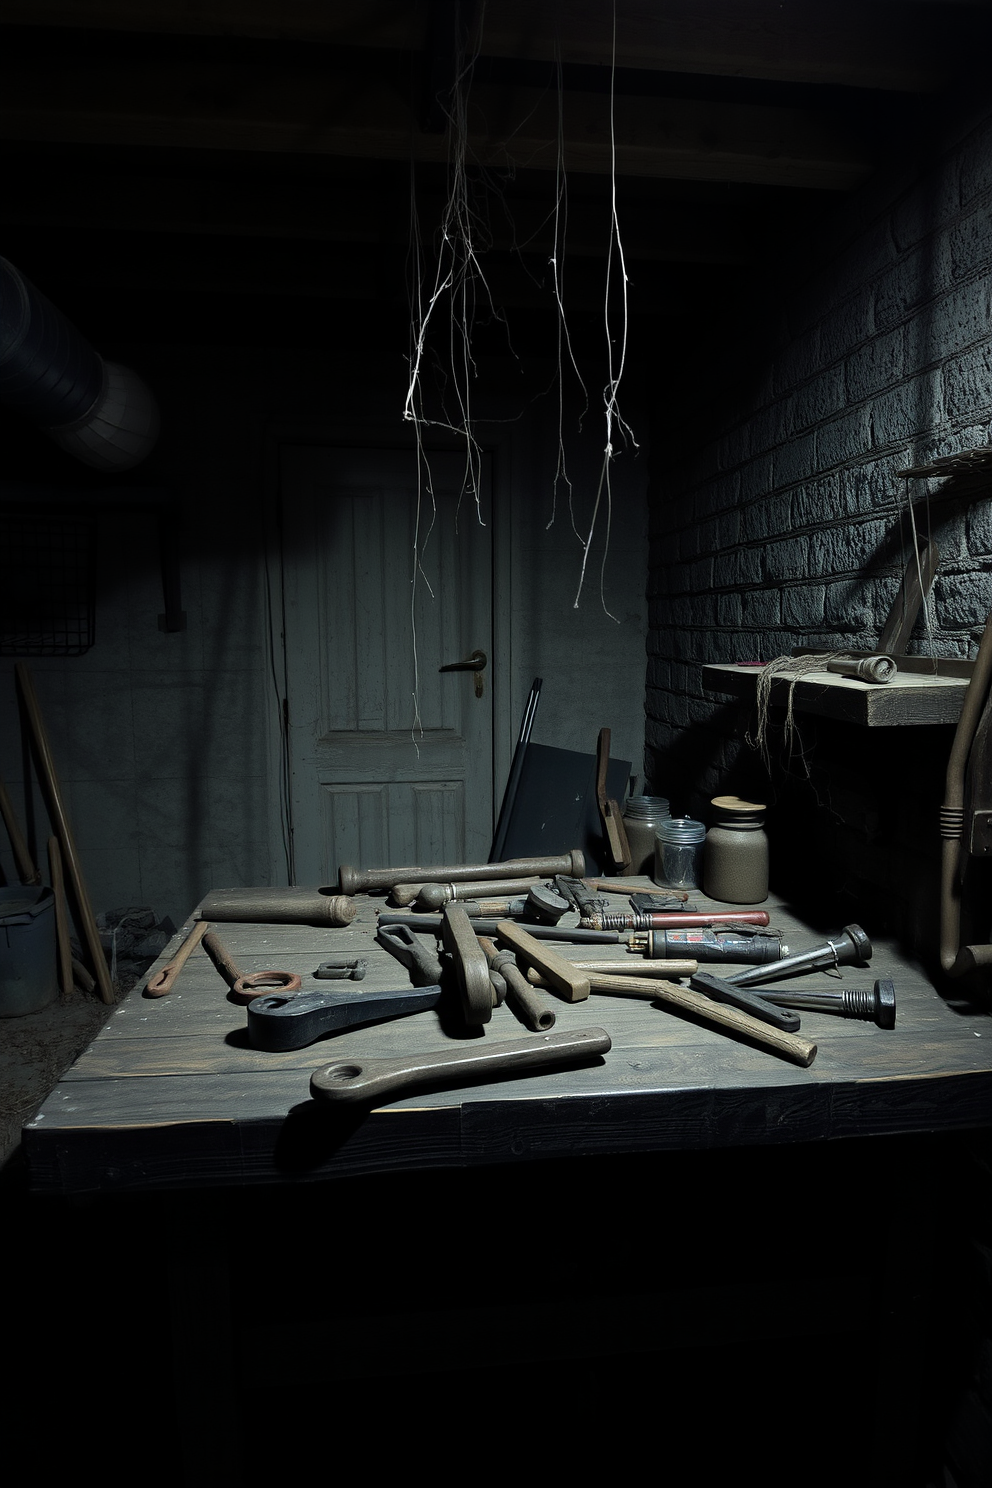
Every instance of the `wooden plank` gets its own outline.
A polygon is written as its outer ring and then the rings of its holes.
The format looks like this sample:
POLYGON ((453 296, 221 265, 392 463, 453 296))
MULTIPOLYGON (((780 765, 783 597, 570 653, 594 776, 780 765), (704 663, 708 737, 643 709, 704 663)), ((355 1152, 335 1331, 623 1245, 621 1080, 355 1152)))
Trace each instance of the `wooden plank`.
MULTIPOLYGON (((823 671, 808 673, 794 684, 793 706, 800 711, 868 726, 893 726, 955 724, 959 718, 967 683, 965 678, 897 673, 897 680, 885 684, 871 685, 823 671)), ((758 668, 728 664, 708 664, 701 669, 704 689, 749 700, 756 696, 758 668)), ((772 682, 771 701, 776 707, 787 704, 791 682, 783 677, 772 682)))
MULTIPOLYGON (((895 20, 889 8, 809 0, 793 11, 769 0, 750 0, 745 8, 734 0, 712 0, 702 9, 696 0, 667 0, 662 11, 653 0, 620 0, 616 7, 616 62, 618 67, 819 83, 904 91, 931 91, 944 80, 952 43, 972 18, 948 14, 948 6, 901 6, 895 20)), ((202 0, 194 7, 161 0, 85 0, 5 0, 2 22, 11 25, 104 29, 122 33, 236 37, 304 41, 348 47, 424 51, 427 40, 427 6, 414 0, 367 0, 361 5, 293 0, 202 0)), ((612 11, 598 0, 570 0, 565 27, 557 25, 561 7, 528 0, 502 0, 486 10, 481 40, 482 55, 552 61, 558 44, 564 62, 605 65, 613 53, 612 11)))

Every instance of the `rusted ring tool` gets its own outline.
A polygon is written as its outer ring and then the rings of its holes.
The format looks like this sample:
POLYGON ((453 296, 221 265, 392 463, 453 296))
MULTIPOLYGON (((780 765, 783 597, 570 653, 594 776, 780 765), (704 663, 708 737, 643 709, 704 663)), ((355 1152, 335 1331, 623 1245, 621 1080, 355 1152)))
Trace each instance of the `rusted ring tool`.
POLYGON ((378 992, 339 993, 315 991, 288 997, 270 994, 255 997, 246 1008, 249 1041, 254 1049, 276 1052, 304 1047, 332 1031, 372 1023, 382 1022, 435 1007, 443 994, 440 985, 378 992))
POLYGON ((201 941, 206 942, 209 923, 201 920, 192 929, 176 954, 168 964, 149 979, 143 993, 146 998, 159 998, 170 993, 179 974, 190 954, 201 941))
POLYGON ((280 970, 267 970, 245 975, 236 964, 224 944, 215 933, 211 932, 203 937, 204 948, 217 969, 227 982, 235 999, 245 1003, 274 988, 287 992, 298 991, 302 985, 300 975, 280 970))

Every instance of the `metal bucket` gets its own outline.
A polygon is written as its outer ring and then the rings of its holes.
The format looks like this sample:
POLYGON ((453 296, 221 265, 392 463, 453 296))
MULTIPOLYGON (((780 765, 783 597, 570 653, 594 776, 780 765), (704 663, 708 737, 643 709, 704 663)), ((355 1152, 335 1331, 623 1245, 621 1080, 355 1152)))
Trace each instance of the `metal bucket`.
POLYGON ((53 891, 49 887, 16 886, 0 889, 0 1018, 16 1017, 40 1010, 54 1001, 59 996, 53 891))

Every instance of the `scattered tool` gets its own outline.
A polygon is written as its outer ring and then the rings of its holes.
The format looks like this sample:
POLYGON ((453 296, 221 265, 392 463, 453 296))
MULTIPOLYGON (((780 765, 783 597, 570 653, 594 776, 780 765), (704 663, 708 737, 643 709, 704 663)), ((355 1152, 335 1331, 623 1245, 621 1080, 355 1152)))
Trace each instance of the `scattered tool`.
POLYGON ((875 980, 873 989, 859 988, 808 991, 795 989, 762 988, 761 996, 765 1001, 783 1006, 829 1012, 843 1017, 874 1022, 879 1028, 893 1029, 896 1019, 896 1004, 894 984, 890 979, 875 980))
POLYGON ((629 929, 638 930, 689 929, 725 925, 732 926, 749 925, 765 927, 770 923, 767 911, 673 911, 642 913, 636 912, 608 912, 595 916, 595 928, 624 930, 629 929))
POLYGON ((758 994, 749 992, 746 988, 739 988, 710 972, 700 971, 689 977, 690 987, 716 1001, 734 1006, 775 1027, 791 1032, 797 1032, 800 1026, 800 1018, 793 1013, 784 1012, 758 994))
POLYGON ((477 882, 469 881, 462 884, 427 883, 422 885, 396 885, 389 896, 391 902, 401 906, 415 902, 417 910, 423 912, 440 911, 449 901, 463 901, 522 894, 541 882, 539 876, 530 875, 518 878, 477 882))
POLYGON ((588 998, 591 989, 588 974, 578 971, 572 963, 513 921, 503 921, 498 924, 496 932, 501 942, 524 957, 530 965, 537 967, 555 990, 569 1002, 575 1002, 588 998))
POLYGON ((436 954, 431 953, 407 924, 383 924, 380 919, 375 941, 408 968, 413 986, 428 986, 442 981, 442 965, 436 954))
POLYGON ((271 888, 235 888, 212 891, 201 903, 198 911, 203 918, 218 922, 309 923, 324 926, 344 927, 352 922, 358 910, 349 897, 328 894, 319 889, 291 887, 271 888))
POLYGON ((335 979, 350 979, 356 981, 364 979, 368 968, 368 962, 362 959, 337 956, 320 963, 312 975, 319 980, 335 979))
POLYGON ((835 658, 826 662, 825 669, 829 672, 869 683, 878 684, 888 682, 897 674, 897 663, 890 655, 874 654, 868 656, 835 658))
POLYGON ((792 976, 806 971, 871 961, 872 945, 864 930, 856 924, 850 924, 835 936, 827 938, 825 943, 808 951, 787 956, 766 966, 754 966, 745 971, 736 973, 725 979, 737 986, 745 986, 792 976))
POLYGON ((478 1041, 441 1052, 393 1058, 350 1059, 318 1069, 310 1079, 310 1093, 315 1099, 339 1102, 375 1102, 386 1096, 390 1100, 434 1084, 464 1084, 493 1077, 521 1075, 537 1069, 586 1061, 606 1054, 611 1047, 611 1038, 602 1028, 546 1033, 503 1042, 478 1041))
POLYGON ((663 894, 634 892, 629 895, 629 901, 633 910, 637 913, 644 914, 656 913, 674 908, 681 904, 685 904, 687 900, 687 891, 673 891, 663 894))
POLYGON ((556 1024, 556 1014, 546 1002, 539 996, 520 970, 512 952, 499 950, 489 937, 480 937, 480 944, 488 959, 491 975, 503 981, 505 986, 505 999, 528 1028, 536 1032, 547 1031, 556 1024))
POLYGON ((608 857, 618 872, 622 873, 629 869, 632 859, 622 818, 621 808, 615 800, 606 798, 606 786, 609 763, 611 732, 610 728, 601 728, 597 741, 596 794, 598 808, 603 828, 608 857))
MULTIPOLYGON (((637 965, 629 960, 573 960, 569 958, 572 966, 581 971, 594 973, 600 975, 640 975, 637 965)), ((663 973, 666 978, 671 979, 691 976, 698 970, 698 962, 690 959, 682 960, 666 960, 663 967, 645 968, 643 975, 657 975, 663 973)), ((532 967, 526 973, 528 981, 537 986, 547 985, 539 971, 532 967)))
POLYGON ((15 665, 15 672, 30 730, 35 753, 54 831, 58 838, 66 874, 71 885, 79 917, 79 926, 86 944, 101 999, 105 1004, 113 1004, 116 998, 95 920, 81 864, 62 797, 61 789, 32 679, 26 667, 18 661, 15 665))
POLYGON ((777 1029, 741 1010, 715 1002, 702 994, 667 980, 642 977, 614 977, 592 975, 593 992, 637 997, 658 1001, 694 1015, 702 1021, 730 1034, 744 1035, 751 1041, 778 1055, 806 1067, 812 1063, 817 1051, 816 1044, 800 1038, 797 1034, 777 1029))
POLYGON ((555 890, 586 919, 607 911, 609 905, 608 899, 596 895, 584 880, 564 875, 556 875, 554 882, 555 890))
POLYGON ((778 962, 788 951, 788 947, 775 935, 722 934, 712 929, 633 932, 627 942, 628 952, 642 954, 650 959, 693 958, 701 962, 716 962, 745 964, 778 962))
POLYGON ((341 894, 352 895, 362 892, 385 892, 397 884, 462 883, 531 876, 550 877, 557 873, 567 873, 581 878, 585 871, 585 861, 581 849, 574 849, 560 856, 523 858, 498 863, 429 867, 420 866, 363 870, 347 865, 339 867, 339 886, 341 894))
POLYGON ((201 920, 194 924, 174 957, 167 965, 149 979, 142 995, 147 998, 159 998, 170 993, 182 968, 192 952, 209 930, 209 922, 201 920))
MULTIPOLYGON (((531 924, 528 928, 531 935, 542 940, 595 944, 617 944, 621 939, 618 931, 600 931, 577 927, 550 926, 531 924)), ((413 915, 393 914, 388 912, 379 914, 378 921, 379 926, 405 925, 412 931, 439 934, 442 926, 442 915, 413 915)), ((483 916, 472 916, 473 932, 479 935, 494 935, 497 931, 500 920, 483 916)))
POLYGON ((451 957, 453 971, 460 995, 462 1010, 466 1023, 473 1028, 490 1022, 494 1003, 494 989, 490 979, 488 961, 478 939, 471 920, 462 906, 450 903, 444 911, 442 929, 443 942, 451 957))
POLYGON ((56 941, 60 972, 60 984, 64 995, 71 995, 74 986, 70 927, 64 889, 64 881, 61 852, 57 836, 50 836, 47 845, 51 884, 54 902, 56 941))
POLYGON ((247 1006, 247 1021, 249 1041, 253 1048, 276 1052, 304 1047, 331 1032, 360 1025, 385 1021, 435 1007, 442 996, 441 986, 434 986, 376 992, 335 992, 307 991, 291 997, 269 994, 254 997, 247 1006))
POLYGON ((265 992, 278 988, 286 992, 293 992, 301 989, 302 983, 299 974, 278 970, 267 970, 247 975, 243 974, 218 936, 213 932, 203 935, 204 948, 217 969, 228 983, 233 997, 244 1004, 265 992))
MULTIPOLYGON (((610 893, 637 892, 643 892, 643 883, 637 880, 616 878, 612 879, 588 878, 583 880, 588 888, 610 893)), ((688 901, 689 895, 688 891, 665 887, 665 898, 684 903, 688 901)))

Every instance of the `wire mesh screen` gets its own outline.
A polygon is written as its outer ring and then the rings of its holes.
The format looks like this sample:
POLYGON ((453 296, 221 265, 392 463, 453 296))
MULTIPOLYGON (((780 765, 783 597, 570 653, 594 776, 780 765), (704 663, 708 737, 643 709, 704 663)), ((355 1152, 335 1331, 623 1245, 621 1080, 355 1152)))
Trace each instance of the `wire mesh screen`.
POLYGON ((42 512, 0 510, 0 654, 19 656, 71 656, 84 654, 94 643, 95 607, 95 523, 92 517, 49 510, 42 512))

